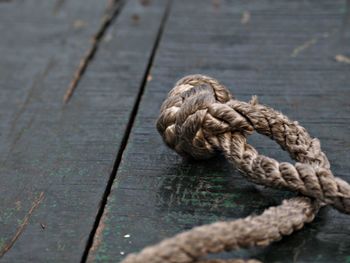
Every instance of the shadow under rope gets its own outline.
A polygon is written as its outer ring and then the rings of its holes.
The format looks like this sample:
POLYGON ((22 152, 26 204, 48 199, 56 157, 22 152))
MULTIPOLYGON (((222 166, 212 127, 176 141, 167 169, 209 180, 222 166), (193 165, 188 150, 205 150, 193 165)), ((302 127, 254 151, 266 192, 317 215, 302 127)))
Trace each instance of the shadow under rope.
POLYGON ((350 262, 350 242, 348 237, 350 236, 350 227, 345 223, 347 215, 340 214, 330 208, 322 208, 312 223, 305 225, 303 229, 294 233, 290 236, 285 237, 279 242, 275 243, 256 254, 257 258, 265 262, 327 262, 343 262, 345 263, 350 262))
MULTIPOLYGON (((156 201, 157 213, 163 216, 158 229, 167 229, 168 234, 175 234, 199 225, 211 223, 220 220, 231 220, 245 217, 250 215, 259 214, 269 207, 281 204, 283 199, 289 198, 296 195, 288 191, 275 190, 255 185, 249 182, 222 157, 218 157, 213 159, 204 161, 184 161, 179 165, 168 168, 167 175, 158 189, 156 201)), ((224 259, 241 257, 248 258, 256 258, 266 262, 344 262, 350 254, 350 244, 345 237, 341 243, 339 233, 343 232, 344 237, 350 234, 350 227, 343 225, 345 215, 340 214, 331 208, 323 208, 312 223, 307 225, 301 230, 265 248, 254 248, 224 253, 217 255, 211 255, 210 258, 224 258, 224 259), (339 222, 335 227, 332 222, 339 222)))
POLYGON ((288 195, 286 191, 265 190, 249 182, 221 156, 205 161, 184 161, 178 166, 169 168, 168 175, 164 180, 157 193, 158 201, 158 209, 170 209, 178 211, 180 213, 196 213, 211 214, 218 218, 235 218, 257 213, 272 205, 277 205, 284 198, 288 195))

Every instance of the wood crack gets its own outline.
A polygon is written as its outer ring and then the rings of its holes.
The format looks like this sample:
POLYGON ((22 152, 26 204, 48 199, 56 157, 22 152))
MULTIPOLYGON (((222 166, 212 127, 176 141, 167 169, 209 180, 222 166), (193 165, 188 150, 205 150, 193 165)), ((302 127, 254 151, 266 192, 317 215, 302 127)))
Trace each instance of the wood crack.
POLYGON ((63 99, 64 103, 66 103, 69 101, 78 85, 80 80, 84 74, 89 64, 93 58, 105 33, 111 24, 114 19, 120 11, 125 1, 119 0, 110 0, 107 7, 101 23, 97 31, 92 38, 92 43, 90 47, 80 61, 80 62, 74 73, 73 78, 69 84, 63 99))
POLYGON ((31 103, 35 96, 37 91, 40 89, 42 84, 45 80, 48 75, 52 70, 55 65, 56 61, 52 58, 51 58, 43 71, 39 76, 35 78, 33 83, 27 95, 25 100, 18 111, 15 115, 10 127, 10 130, 13 134, 16 130, 17 124, 19 120, 23 114, 27 109, 28 105, 31 103))
POLYGON ((0 258, 2 258, 13 246, 20 236, 24 231, 29 222, 30 219, 32 215, 35 210, 43 200, 44 198, 44 192, 41 192, 38 197, 39 198, 35 199, 31 207, 23 219, 22 223, 20 225, 17 230, 15 234, 8 243, 4 245, 4 246, 0 251, 0 258))
POLYGON ((169 16, 173 0, 168 0, 157 34, 151 53, 143 78, 136 100, 134 105, 122 140, 121 145, 116 157, 111 174, 101 201, 99 209, 91 232, 83 255, 81 261, 81 263, 87 262, 89 254, 93 254, 98 248, 98 243, 96 246, 96 242, 101 242, 101 234, 97 232, 101 230, 100 223, 104 224, 103 218, 107 205, 108 198, 110 195, 113 184, 117 175, 117 172, 122 159, 123 154, 130 136, 131 130, 134 123, 140 104, 147 82, 148 77, 150 74, 154 59, 158 49, 164 30, 166 24, 169 16), (96 233, 98 235, 96 238, 96 233))

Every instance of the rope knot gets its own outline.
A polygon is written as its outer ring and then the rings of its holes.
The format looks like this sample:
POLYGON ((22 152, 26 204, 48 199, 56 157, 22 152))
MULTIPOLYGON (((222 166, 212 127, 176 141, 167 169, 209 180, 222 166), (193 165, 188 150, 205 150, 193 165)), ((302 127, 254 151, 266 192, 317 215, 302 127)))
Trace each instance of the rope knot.
POLYGON ((232 108, 229 103, 233 99, 229 91, 215 79, 201 75, 190 75, 178 81, 175 86, 169 93, 167 98, 163 104, 161 109, 161 113, 157 123, 158 130, 169 147, 175 150, 180 154, 184 156, 190 156, 199 159, 203 159, 208 158, 214 155, 219 147, 220 142, 218 136, 235 131, 239 131, 244 134, 248 134, 252 132, 253 128, 248 121, 232 108))
POLYGON ((146 248, 138 254, 131 254, 122 263, 165 262, 181 263, 202 262, 201 258, 209 253, 214 253, 242 247, 265 246, 303 227, 304 224, 312 221, 320 207, 329 204, 341 212, 350 214, 350 185, 346 182, 332 174, 327 156, 322 152, 319 140, 310 136, 306 130, 296 122, 289 119, 281 113, 269 107, 259 104, 255 96, 249 103, 233 99, 228 90, 216 80, 202 75, 193 75, 181 79, 170 92, 162 106, 160 116, 157 123, 157 128, 167 145, 182 155, 198 158, 209 158, 217 151, 221 151, 226 158, 251 181, 263 185, 278 188, 285 188, 299 193, 308 197, 297 197, 284 201, 282 205, 265 210, 260 216, 252 216, 230 222, 220 222, 195 228, 166 240, 155 246, 146 248), (258 153, 256 149, 248 143, 246 138, 253 130, 270 138, 277 142, 297 163, 293 164, 285 162, 280 163, 276 160, 258 153))

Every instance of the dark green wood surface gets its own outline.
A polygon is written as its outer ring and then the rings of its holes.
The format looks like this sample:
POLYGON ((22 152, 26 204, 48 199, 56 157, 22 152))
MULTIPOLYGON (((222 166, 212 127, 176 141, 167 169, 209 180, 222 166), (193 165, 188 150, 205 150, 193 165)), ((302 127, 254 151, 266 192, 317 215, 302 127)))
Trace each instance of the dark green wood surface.
MULTIPOLYGON (((350 139, 349 135, 350 93, 350 63, 338 56, 350 57, 350 1, 342 0, 249 0, 127 0, 123 1, 63 0, 0 0, 0 195, 0 262, 117 262, 130 253, 194 226, 221 220, 233 219, 261 213, 264 209, 294 195, 286 191, 272 190, 249 183, 221 157, 202 162, 184 161, 165 146, 154 128, 160 105, 176 80, 185 75, 195 73, 207 74, 221 80, 238 99, 249 100, 252 95, 258 95, 261 102, 281 111, 305 126, 312 135, 321 139, 322 145, 330 160, 335 175, 350 181, 350 139), (91 37, 101 30, 102 18, 114 5, 117 9, 115 16, 98 42, 97 52, 88 64, 71 99, 65 104, 63 98, 77 67, 91 45, 91 37)), ((350 234, 349 217, 329 208, 321 210, 314 222, 298 232, 267 248, 244 250, 218 255, 223 258, 240 257, 254 257, 267 262, 350 262, 350 234)), ((279 160, 289 160, 287 154, 267 138, 255 135, 248 140, 260 151, 279 160)))
POLYGON ((108 182, 142 83, 160 26, 166 2, 156 1, 151 5, 146 5, 135 0, 127 2, 101 42, 97 54, 68 104, 63 104, 63 97, 77 65, 90 45, 90 38, 97 31, 108 1, 63 1, 60 10, 53 11, 55 1, 49 1, 16 1, 0 4, 0 18, 3 35, 0 40, 1 53, 1 122, 4 132, 1 137, 1 151, 0 190, 2 198, 0 202, 0 249, 3 255, 0 262, 79 262, 82 257, 108 182), (87 23, 80 31, 71 27, 87 23), (9 251, 5 251, 19 233, 18 237, 9 251))
MULTIPOLYGON (((87 219, 78 231, 79 223, 74 224, 73 205, 69 207, 74 195, 73 186, 65 186, 64 176, 69 174, 69 166, 62 159, 62 154, 70 152, 69 148, 62 145, 59 133, 62 126, 60 122, 64 109, 62 98, 66 88, 81 57, 90 44, 89 39, 97 30, 108 1, 103 1, 99 4, 94 1, 43 1, 9 1, 0 3, 0 91, 0 202, 0 248, 1 262, 23 262, 64 258, 79 258, 72 253, 63 253, 67 244, 75 244, 77 251, 81 250, 85 243, 80 243, 82 238, 89 234, 90 224, 87 219), (72 232, 76 227, 78 232, 72 232), (68 199, 69 193, 73 193, 68 199), (81 26, 77 27, 78 22, 81 26)), ((91 214, 95 214, 95 204, 91 214)), ((66 133, 67 138, 72 137, 66 133)))
MULTIPOLYGON (((221 80, 238 99, 249 100, 254 93, 260 97, 260 101, 282 111, 308 128, 311 134, 320 138, 324 149, 329 156, 335 175, 350 180, 349 150, 350 76, 350 65, 336 62, 334 56, 349 51, 349 27, 344 28, 347 4, 343 1, 220 1, 174 1, 152 69, 152 81, 148 83, 115 181, 90 254, 91 261, 102 262, 113 262, 121 259, 128 253, 133 252, 191 227, 220 220, 239 218, 260 213, 269 206, 280 204, 282 199, 294 195, 288 192, 266 189, 247 182, 221 158, 203 162, 185 162, 177 155, 165 147, 154 126, 162 102, 175 81, 184 75, 194 73, 208 74, 221 80), (240 21, 245 12, 250 12, 250 21, 240 21)), ((219 255, 226 258, 239 256, 256 258, 269 262, 350 262, 350 236, 349 217, 327 208, 321 211, 314 222, 301 231, 265 249, 252 249, 219 255)), ((268 139, 261 136, 254 136, 250 141, 263 153, 281 160, 289 160, 286 154, 268 139)))

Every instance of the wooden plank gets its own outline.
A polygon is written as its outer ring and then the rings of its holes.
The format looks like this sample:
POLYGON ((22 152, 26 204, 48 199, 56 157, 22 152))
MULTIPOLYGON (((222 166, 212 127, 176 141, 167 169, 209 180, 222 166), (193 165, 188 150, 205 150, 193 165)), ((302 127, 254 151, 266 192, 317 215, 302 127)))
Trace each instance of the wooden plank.
MULTIPOLYGON (((37 183, 44 176, 48 176, 50 172, 40 172, 40 164, 46 160, 34 160, 36 145, 35 141, 45 141, 46 133, 40 132, 32 138, 32 142, 27 144, 28 139, 22 139, 25 135, 31 137, 38 128, 37 123, 41 117, 49 120, 52 115, 47 112, 48 108, 62 109, 62 103, 59 98, 70 81, 72 74, 82 55, 89 46, 89 39, 100 26, 100 20, 104 13, 107 5, 107 1, 63 1, 34 1, 12 1, 0 3, 0 47, 1 53, 0 66, 0 189, 2 196, 0 203, 0 255, 2 256, 13 248, 17 255, 22 252, 24 256, 31 250, 30 242, 27 249, 18 251, 13 246, 27 228, 38 205, 43 205, 43 198, 42 193, 45 189, 37 183), (19 147, 24 148, 27 143, 26 155, 19 147)), ((23 257, 23 261, 29 260, 33 257, 23 257)), ((51 249, 47 246, 41 250, 51 249)), ((37 220, 34 226, 39 226, 37 220)), ((42 222, 43 228, 47 224, 42 222)), ((42 231, 35 228, 38 233, 42 231)))
MULTIPOLYGON (((247 182, 221 158, 202 162, 185 162, 173 152, 166 148, 155 128, 155 122, 161 104, 169 90, 177 79, 187 74, 202 73, 218 78, 240 99, 249 100, 251 95, 259 95, 261 102, 282 111, 308 128, 311 134, 320 138, 336 175, 350 181, 349 121, 350 105, 348 100, 350 93, 349 87, 349 64, 337 62, 334 58, 337 54, 349 54, 349 25, 343 24, 349 14, 345 1, 260 1, 221 1, 183 0, 174 2, 152 70, 152 81, 147 85, 136 120, 101 221, 90 257, 91 262, 116 262, 126 255, 191 227, 224 219, 240 218, 255 213, 260 213, 267 207, 281 203, 283 199, 294 195, 291 193, 263 188, 247 182)), ((350 258, 350 236, 349 217, 327 208, 321 211, 314 222, 295 234, 265 249, 250 249, 219 255, 224 258, 239 257, 253 257, 269 262, 348 262, 350 258)), ((261 136, 252 136, 249 141, 262 152, 279 160, 290 160, 276 144, 261 136)))
POLYGON ((41 95, 44 87, 50 91, 55 88, 62 92, 68 84, 77 65, 82 55, 90 45, 89 40, 100 25, 100 20, 104 13, 107 5, 107 0, 98 3, 91 1, 86 2, 77 0, 73 1, 52 0, 48 1, 12 1, 0 3, 0 29, 1 33, 0 44, 1 55, 0 72, 0 84, 1 88, 0 105, 0 163, 4 162, 21 135, 31 124, 38 109, 29 109, 29 105, 35 102, 37 106, 44 103, 41 95), (45 84, 45 80, 49 83, 48 88, 45 84))
MULTIPOLYGON (((117 18, 101 40, 98 51, 88 68, 68 104, 63 104, 63 98, 75 68, 83 54, 90 47, 89 38, 98 30, 97 26, 85 37, 80 36, 74 37, 75 32, 55 38, 55 46, 51 42, 51 35, 59 34, 50 28, 55 21, 39 19, 46 9, 46 0, 42 7, 36 7, 37 13, 21 7, 18 11, 10 10, 14 19, 36 21, 27 28, 28 24, 15 26, 18 34, 21 27, 28 31, 36 29, 38 31, 32 39, 30 35, 23 36, 23 50, 27 47, 33 51, 34 58, 22 67, 20 58, 31 59, 30 54, 14 57, 14 50, 8 58, 12 60, 13 67, 18 67, 16 74, 22 76, 22 82, 29 82, 34 72, 40 69, 36 59, 44 61, 39 65, 45 66, 52 52, 54 65, 46 78, 40 79, 21 117, 25 124, 32 116, 31 125, 20 124, 25 128, 20 137, 7 153, 0 170, 0 191, 3 197, 0 203, 1 218, 0 227, 1 249, 4 249, 19 232, 19 237, 9 251, 1 258, 2 262, 79 262, 82 257, 108 182, 113 170, 113 166, 139 92, 158 33, 167 1, 154 1, 148 2, 132 0, 127 2, 117 18), (55 47, 62 42, 66 43, 64 48, 55 47), (27 72, 32 65, 33 71, 27 72)), ((65 1, 62 6, 63 20, 72 15, 73 23, 77 18, 71 10, 73 5, 78 14, 91 10, 80 19, 92 26, 96 12, 101 11, 95 25, 99 26, 106 4, 99 10, 100 1, 84 1, 65 1)), ((17 87, 9 80, 3 89, 9 93, 17 87)), ((13 42, 18 45, 14 38, 9 37, 1 42, 4 47, 13 42)), ((71 23, 67 22, 59 31, 70 30, 71 23)), ((26 103, 26 99, 17 101, 22 104, 26 103)), ((7 70, 7 74, 14 75, 11 70, 7 70)), ((25 7, 33 5, 28 3, 25 7)), ((3 128, 8 128, 7 123, 3 128)))

